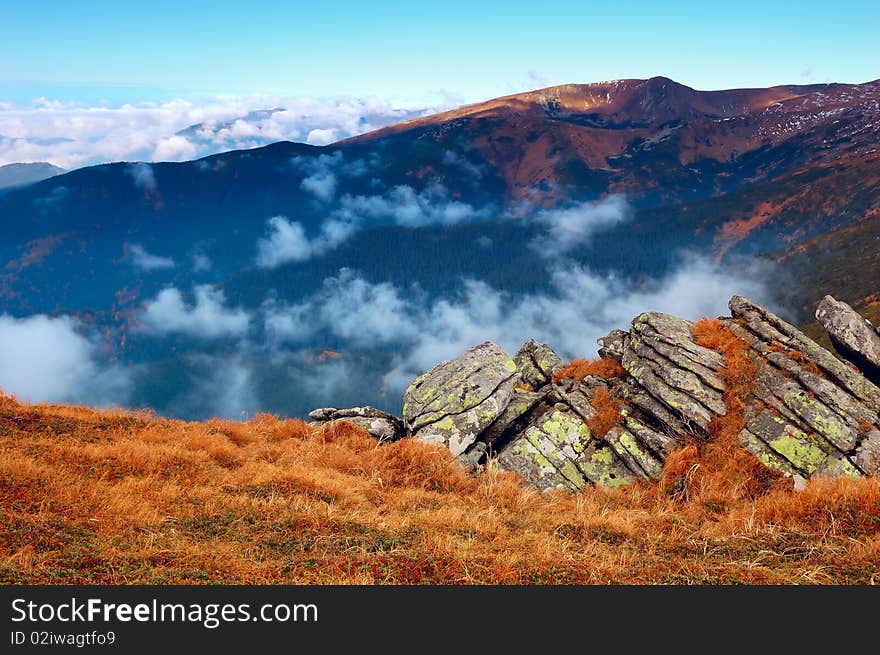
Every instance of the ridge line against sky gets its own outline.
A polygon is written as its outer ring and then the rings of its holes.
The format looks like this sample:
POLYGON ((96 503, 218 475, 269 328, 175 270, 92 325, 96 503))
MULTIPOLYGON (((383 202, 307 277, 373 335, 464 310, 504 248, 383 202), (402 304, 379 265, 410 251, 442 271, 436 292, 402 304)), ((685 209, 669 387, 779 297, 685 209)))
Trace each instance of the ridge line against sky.
POLYGON ((469 103, 543 86, 662 75, 697 89, 763 87, 781 84, 869 81, 880 77, 880 5, 862 0, 839 0, 830 15, 828 3, 806 0, 797 4, 748 0, 709 13, 702 2, 557 2, 549 9, 520 1, 472 3, 455 0, 427 5, 397 2, 362 3, 340 0, 331 4, 230 1, 123 3, 99 0, 76 3, 57 0, 12 1, 3 4, 3 37, 0 41, 0 101, 23 101, 28 93, 53 99, 93 101, 111 96, 121 101, 154 100, 223 93, 323 97, 342 96, 423 99, 447 96, 469 103))
POLYGON ((116 0, 8 0, 0 12, 0 163, 46 161, 67 169, 114 161, 182 161, 228 150, 255 147, 284 140, 323 145, 401 121, 507 95, 555 85, 662 76, 700 90, 834 82, 861 83, 880 78, 880 4, 859 0, 838 0, 830 16, 827 3, 808 0, 796 4, 748 0, 710 11, 700 2, 655 3, 646 1, 584 2, 560 0, 550 8, 516 0, 473 3, 456 0, 430 4, 337 0, 331 4, 225 0, 180 2, 121 3, 116 0), (282 106, 286 111, 250 119, 250 112, 282 106))

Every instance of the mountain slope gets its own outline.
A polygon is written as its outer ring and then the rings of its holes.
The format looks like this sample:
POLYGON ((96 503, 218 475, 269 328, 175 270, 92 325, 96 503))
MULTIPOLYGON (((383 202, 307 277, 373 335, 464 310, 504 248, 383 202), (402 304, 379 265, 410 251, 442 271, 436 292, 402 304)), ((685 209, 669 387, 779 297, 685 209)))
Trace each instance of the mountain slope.
POLYGON ((133 366, 138 389, 127 401, 186 416, 205 416, 173 401, 216 368, 212 357, 247 358, 259 373, 241 386, 260 389, 260 408, 270 396, 272 411, 295 414, 321 402, 308 391, 285 391, 309 374, 324 349, 343 353, 329 365, 355 364, 366 385, 381 389, 397 347, 392 341, 369 347, 350 326, 332 330, 333 320, 311 332, 298 312, 325 311, 327 293, 347 294, 345 302, 365 302, 358 288, 408 305, 407 311, 457 310, 485 285, 497 294, 502 308, 535 296, 555 298, 571 276, 586 270, 606 288, 639 291, 702 256, 726 264, 761 255, 792 273, 772 286, 796 323, 810 320, 809 308, 826 292, 851 302, 857 297, 880 292, 871 272, 852 283, 833 273, 856 264, 868 272, 875 248, 866 245, 855 259, 849 246, 862 232, 846 232, 880 212, 880 82, 701 92, 662 78, 550 88, 503 98, 403 123, 323 148, 285 142, 181 163, 117 163, 81 169, 0 195, 0 299, 11 316, 70 315, 100 340, 94 348, 122 366, 133 366), (236 309, 252 321, 233 336, 206 338, 195 329, 216 333, 210 322, 197 322, 198 291, 209 308, 236 309), (297 349, 298 363, 248 349, 271 340, 267 314, 282 309, 288 334, 310 335, 283 349, 297 349), (164 294, 166 321, 151 333, 144 325, 144 307, 164 294), (591 205, 616 194, 625 195, 627 204, 591 205), (207 296, 203 285, 212 285, 222 296, 207 296), (831 233, 836 246, 817 247, 831 233))
POLYGON ((800 166, 834 161, 844 153, 861 154, 875 148, 880 124, 880 81, 859 85, 834 84, 717 91, 698 91, 661 77, 646 80, 624 80, 586 85, 565 85, 507 97, 388 127, 343 143, 391 143, 411 151, 420 140, 441 148, 469 148, 491 164, 505 181, 511 198, 555 201, 574 191, 581 194, 623 192, 636 199, 676 201, 732 190, 744 184, 764 180, 800 166))

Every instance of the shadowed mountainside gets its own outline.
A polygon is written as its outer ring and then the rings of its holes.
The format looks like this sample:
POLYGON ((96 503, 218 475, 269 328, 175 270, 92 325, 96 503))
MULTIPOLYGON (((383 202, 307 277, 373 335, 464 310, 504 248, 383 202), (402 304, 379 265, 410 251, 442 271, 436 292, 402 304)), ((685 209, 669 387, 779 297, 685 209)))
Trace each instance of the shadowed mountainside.
MULTIPOLYGON (((11 316, 71 315, 100 338, 99 350, 114 362, 136 365, 143 381, 130 401, 177 413, 170 398, 202 372, 171 370, 184 355, 229 354, 236 344, 179 333, 157 337, 143 331, 143 307, 166 288, 179 290, 183 302, 193 303, 200 284, 223 290, 227 304, 255 314, 271 303, 294 305, 318 293, 343 270, 355 271, 366 281, 408 290, 418 286, 428 304, 462 293, 467 281, 480 281, 506 294, 545 293, 552 285, 553 266, 579 267, 637 288, 647 280, 659 280, 698 255, 726 263, 757 256, 779 263, 777 298, 797 324, 811 320, 811 308, 827 292, 864 310, 880 290, 873 239, 880 209, 879 82, 700 92, 664 78, 554 87, 506 97, 403 123, 326 147, 284 143, 179 163, 117 163, 81 169, 0 195, 0 299, 11 316), (573 247, 547 240, 547 210, 580 210, 612 193, 627 196, 626 218, 607 225, 573 247), (284 258, 260 262, 259 243, 273 237, 288 251, 284 258), (301 232, 272 233, 282 218, 301 232), (154 383, 158 370, 169 384, 154 383)), ((349 341, 328 339, 304 345, 308 362, 328 349, 372 361, 389 353, 353 353, 349 341)), ((273 395, 272 409, 296 413, 305 410, 273 395)), ((259 382, 278 396, 278 376, 259 382)), ((258 370, 269 370, 271 363, 260 360, 258 370)))

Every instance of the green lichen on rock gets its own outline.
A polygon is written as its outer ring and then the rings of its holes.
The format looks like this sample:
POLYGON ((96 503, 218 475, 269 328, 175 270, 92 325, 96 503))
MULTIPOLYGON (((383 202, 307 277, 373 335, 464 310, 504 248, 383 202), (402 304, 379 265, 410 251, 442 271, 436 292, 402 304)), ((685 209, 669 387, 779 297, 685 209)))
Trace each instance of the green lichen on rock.
POLYGON ((801 389, 790 390, 783 395, 783 400, 787 406, 799 416, 810 426, 836 447, 845 452, 852 450, 855 446, 857 435, 856 429, 850 426, 825 405, 801 389))
POLYGON ((764 442, 745 428, 739 435, 739 440, 744 449, 753 455, 766 466, 771 469, 780 471, 790 476, 799 475, 800 471, 794 468, 790 462, 775 452, 764 442))
POLYGON ((519 474, 532 485, 540 489, 563 488, 572 489, 571 484, 543 454, 524 436, 520 436, 513 441, 498 455, 497 460, 502 467, 519 474))
POLYGON ((541 344, 532 339, 528 339, 515 355, 514 360, 517 369, 520 373, 524 383, 535 389, 539 388, 549 383, 554 373, 564 366, 561 358, 546 344, 541 344))
POLYGON ((787 433, 769 441, 768 445, 775 451, 800 470, 811 475, 820 469, 824 464, 828 456, 824 451, 817 446, 809 442, 805 435, 789 434, 787 433))
POLYGON ((658 478, 662 471, 662 463, 628 430, 620 428, 614 428, 606 435, 605 440, 613 447, 615 451, 629 466, 632 471, 637 474, 642 474, 646 477, 654 479, 658 478))
POLYGON ((429 443, 445 443, 455 456, 463 454, 506 409, 520 378, 513 360, 500 348, 494 344, 487 342, 468 350, 458 358, 441 363, 415 380, 404 393, 404 419, 406 426, 416 438, 429 443))
POLYGON ((605 444, 599 445, 591 444, 591 447, 586 450, 578 462, 578 467, 593 484, 609 488, 616 488, 627 484, 638 478, 631 472, 609 446, 605 444))

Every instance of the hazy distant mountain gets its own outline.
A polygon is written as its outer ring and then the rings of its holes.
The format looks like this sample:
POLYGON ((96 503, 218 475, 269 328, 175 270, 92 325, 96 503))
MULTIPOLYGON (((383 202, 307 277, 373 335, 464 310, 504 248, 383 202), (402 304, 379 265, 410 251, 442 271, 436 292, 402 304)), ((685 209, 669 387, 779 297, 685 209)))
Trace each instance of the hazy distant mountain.
POLYGON ((253 110, 244 115, 225 121, 203 122, 192 125, 177 132, 176 135, 186 137, 190 139, 197 140, 203 139, 208 140, 223 130, 231 130, 237 122, 253 124, 259 123, 268 119, 275 113, 285 111, 283 107, 270 109, 253 110))
POLYGON ((0 166, 0 189, 6 189, 30 184, 41 181, 66 172, 65 169, 43 162, 36 163, 17 163, 0 166))
MULTIPOLYGON (((352 313, 358 328, 318 322, 337 302, 380 303, 379 316, 399 310, 391 290, 430 307, 440 299, 463 299, 477 282, 509 297, 552 293, 576 267, 635 286, 668 274, 695 253, 725 263, 744 255, 778 260, 792 275, 793 289, 779 289, 799 319, 826 292, 859 306, 880 293, 875 241, 849 251, 849 239, 874 239, 880 214, 880 81, 858 85, 836 84, 698 92, 665 78, 555 87, 512 96, 402 123, 323 148, 286 142, 179 163, 111 164, 76 170, 0 196, 0 297, 11 314, 73 314, 103 335, 109 356, 138 367, 141 382, 133 401, 185 416, 215 411, 180 405, 175 395, 199 382, 213 366, 205 357, 241 357, 245 343, 263 342, 283 327, 305 362, 362 367, 342 378, 378 389, 382 381, 367 375, 400 354, 394 342, 359 338, 359 327, 372 316, 352 313), (144 327, 144 304, 160 300, 170 319, 161 339, 144 327), (223 291, 225 306, 241 310, 201 322, 199 311, 220 307, 220 299, 196 291, 204 283, 223 291), (625 196, 624 206, 602 205, 595 213, 581 208, 613 194, 625 196), (287 312, 271 325, 263 319, 280 306, 287 312), (342 353, 341 359, 318 357, 326 349, 342 353), (217 337, 222 327, 236 338, 217 337), (161 379, 145 371, 163 370, 161 379)), ((321 395, 304 388, 311 364, 280 366, 276 352, 257 355, 250 384, 273 412, 301 413, 321 395)), ((352 400, 383 402, 358 390, 352 400)))

